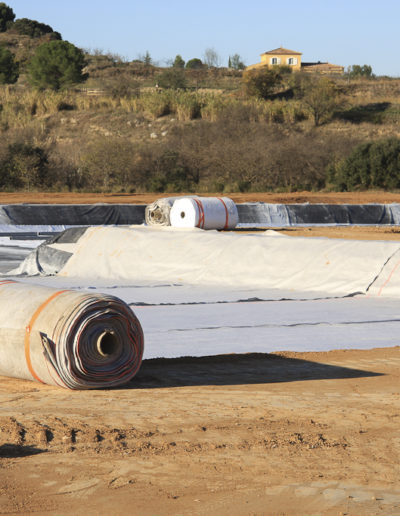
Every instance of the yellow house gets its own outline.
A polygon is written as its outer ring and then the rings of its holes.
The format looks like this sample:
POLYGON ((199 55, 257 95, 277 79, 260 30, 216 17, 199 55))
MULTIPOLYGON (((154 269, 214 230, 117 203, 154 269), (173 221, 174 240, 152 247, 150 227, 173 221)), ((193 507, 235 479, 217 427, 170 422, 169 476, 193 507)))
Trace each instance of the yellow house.
POLYGON ((344 74, 344 67, 340 65, 336 65, 326 62, 302 62, 301 59, 302 53, 281 47, 261 54, 261 61, 262 62, 247 66, 246 70, 258 69, 263 67, 284 66, 289 66, 295 71, 300 71, 323 74, 344 74))
POLYGON ((289 66, 298 72, 301 68, 301 59, 302 53, 281 47, 279 48, 265 52, 261 56, 261 62, 253 65, 248 66, 247 69, 255 69, 260 67, 285 66, 289 66))

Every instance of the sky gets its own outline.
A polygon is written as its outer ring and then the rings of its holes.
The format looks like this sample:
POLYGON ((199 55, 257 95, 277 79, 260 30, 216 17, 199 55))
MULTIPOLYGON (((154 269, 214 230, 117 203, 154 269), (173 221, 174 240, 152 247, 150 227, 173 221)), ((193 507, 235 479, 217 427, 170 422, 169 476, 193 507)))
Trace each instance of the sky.
POLYGON ((221 59, 221 65, 226 66, 230 55, 239 54, 246 65, 260 62, 260 53, 281 47, 303 52, 302 61, 326 61, 346 67, 355 64, 370 64, 376 75, 400 76, 400 0, 286 0, 282 2, 265 0, 203 0, 199 1, 177 0, 2 0, 13 9, 17 18, 30 18, 49 25, 66 40, 81 48, 116 54, 127 60, 137 59, 148 51, 155 62, 161 66, 167 66, 179 53, 185 61, 195 57, 202 59, 207 48, 213 48, 221 59))

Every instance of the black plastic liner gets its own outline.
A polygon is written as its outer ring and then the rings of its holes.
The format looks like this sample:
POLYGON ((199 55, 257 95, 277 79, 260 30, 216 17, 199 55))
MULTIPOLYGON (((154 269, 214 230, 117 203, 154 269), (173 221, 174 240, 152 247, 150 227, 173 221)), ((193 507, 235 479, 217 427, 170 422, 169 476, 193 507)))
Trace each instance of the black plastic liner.
MULTIPOLYGON (((297 225, 318 225, 341 224, 368 225, 400 225, 400 204, 367 204, 363 205, 343 204, 280 204, 258 203, 237 204, 239 219, 239 224, 270 227, 277 227, 297 225)), ((30 226, 78 226, 143 224, 145 220, 145 205, 122 204, 66 205, 17 204, 13 205, 0 205, 0 225, 9 226, 25 225, 30 226)))
POLYGON ((47 225, 119 225, 142 224, 144 221, 145 205, 116 204, 73 205, 27 204, 0 205, 0 225, 30 225, 34 226, 47 225))
POLYGON ((239 222, 243 224, 250 224, 274 227, 297 225, 327 225, 331 224, 368 225, 396 225, 400 223, 400 204, 368 204, 364 205, 342 204, 278 204, 256 203, 237 204, 239 216, 239 222))

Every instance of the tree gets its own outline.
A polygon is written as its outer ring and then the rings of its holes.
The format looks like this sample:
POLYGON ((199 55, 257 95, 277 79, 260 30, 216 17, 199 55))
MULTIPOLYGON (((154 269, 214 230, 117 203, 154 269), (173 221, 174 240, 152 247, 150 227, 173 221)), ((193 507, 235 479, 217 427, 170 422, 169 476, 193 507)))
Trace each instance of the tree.
POLYGON ((207 48, 204 53, 203 60, 204 64, 205 64, 209 67, 219 67, 221 63, 221 59, 217 52, 216 52, 214 48, 207 48))
POLYGON ((282 73, 279 67, 269 68, 267 67, 263 67, 258 69, 252 69, 243 73, 243 81, 247 95, 266 99, 272 94, 276 87, 280 85, 282 81, 282 73))
POLYGON ((175 59, 173 63, 173 67, 183 69, 185 65, 185 62, 181 56, 182 55, 176 55, 175 59))
POLYGON ((153 65, 153 60, 148 50, 144 55, 140 55, 138 59, 148 67, 152 65, 153 65))
POLYGON ((340 162, 330 170, 330 181, 339 189, 343 191, 348 191, 356 189, 380 188, 391 189, 396 189, 400 187, 400 140, 397 138, 390 138, 384 140, 362 144, 356 147, 350 156, 340 162))
POLYGON ((25 18, 15 20, 13 26, 13 30, 22 35, 27 35, 33 38, 37 38, 42 36, 46 34, 52 34, 55 39, 61 39, 61 35, 53 30, 51 26, 38 22, 38 21, 25 18))
POLYGON ((372 67, 369 65, 363 64, 365 65, 359 66, 361 65, 353 65, 348 68, 346 74, 351 78, 359 77, 372 78, 375 76, 372 72, 372 67))
POLYGON ((83 52, 72 44, 66 41, 53 41, 43 44, 38 47, 28 66, 28 77, 31 84, 38 89, 50 89, 57 90, 66 88, 76 83, 84 81, 87 76, 81 72, 85 65, 85 58, 83 52))
POLYGON ((193 58, 186 62, 186 68, 189 69, 202 69, 203 67, 204 66, 202 61, 198 58, 193 58))
POLYGON ((3 2, 0 2, 0 32, 5 32, 12 24, 15 18, 15 15, 12 9, 7 5, 3 2))
POLYGON ((12 84, 16 82, 18 78, 19 74, 19 68, 18 63, 15 62, 13 54, 9 50, 3 46, 0 46, 0 84, 12 84))
POLYGON ((243 70, 245 67, 245 65, 240 55, 238 54, 234 54, 234 55, 229 57, 229 60, 228 67, 237 70, 243 70))
POLYGON ((334 82, 326 78, 323 78, 309 83, 308 87, 303 85, 303 102, 310 112, 314 120, 314 125, 318 126, 325 121, 329 120, 332 116, 334 112, 339 106, 340 103, 338 90, 334 82))

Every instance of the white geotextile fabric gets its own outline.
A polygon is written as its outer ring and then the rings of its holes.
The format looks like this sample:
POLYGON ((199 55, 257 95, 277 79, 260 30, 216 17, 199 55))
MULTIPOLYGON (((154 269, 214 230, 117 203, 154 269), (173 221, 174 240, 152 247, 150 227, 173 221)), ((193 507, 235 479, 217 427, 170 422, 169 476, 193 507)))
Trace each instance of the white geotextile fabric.
POLYGON ((277 351, 326 351, 334 349, 368 349, 376 347, 398 346, 398 331, 400 320, 400 299, 362 296, 334 298, 296 298, 299 292, 293 292, 290 299, 288 291, 248 290, 237 288, 166 285, 147 287, 138 284, 98 280, 91 282, 81 278, 67 278, 54 276, 29 278, 20 281, 33 282, 57 288, 87 289, 91 292, 101 292, 116 295, 132 306, 141 323, 146 339, 146 345, 143 358, 219 355, 219 354, 260 352, 267 353, 277 351))
POLYGON ((145 358, 219 355, 231 353, 250 353, 254 352, 267 353, 281 351, 326 351, 336 349, 366 349, 399 346, 398 338, 400 318, 399 313, 400 305, 397 299, 388 299, 368 298, 364 297, 298 301, 283 301, 165 306, 135 307, 135 311, 140 319, 146 336, 145 358))
POLYGON ((129 307, 119 299, 109 295, 76 292, 68 290, 56 290, 52 288, 7 280, 1 280, 0 285, 0 375, 29 379, 73 389, 83 389, 118 386, 127 382, 136 374, 141 362, 143 351, 143 333, 140 323, 129 307))
POLYGON ((58 275, 65 277, 72 277, 124 280, 128 282, 234 286, 238 288, 254 288, 283 289, 288 291, 322 292, 337 295, 349 295, 359 292, 380 295, 400 296, 400 281, 396 280, 396 273, 389 269, 400 248, 400 243, 379 241, 357 241, 333 239, 288 237, 272 232, 260 234, 238 234, 213 231, 204 232, 198 229, 162 228, 134 226, 128 228, 108 227, 89 228, 76 244, 56 244, 57 249, 73 253, 58 275), (378 289, 373 285, 386 277, 383 284, 378 289), (393 280, 393 289, 388 287, 393 280))
POLYGON ((239 221, 238 211, 235 204, 230 198, 224 197, 216 198, 218 197, 201 197, 197 198, 183 198, 175 200, 170 211, 170 218, 171 226, 183 228, 192 228, 197 227, 203 229, 234 229, 239 221))

